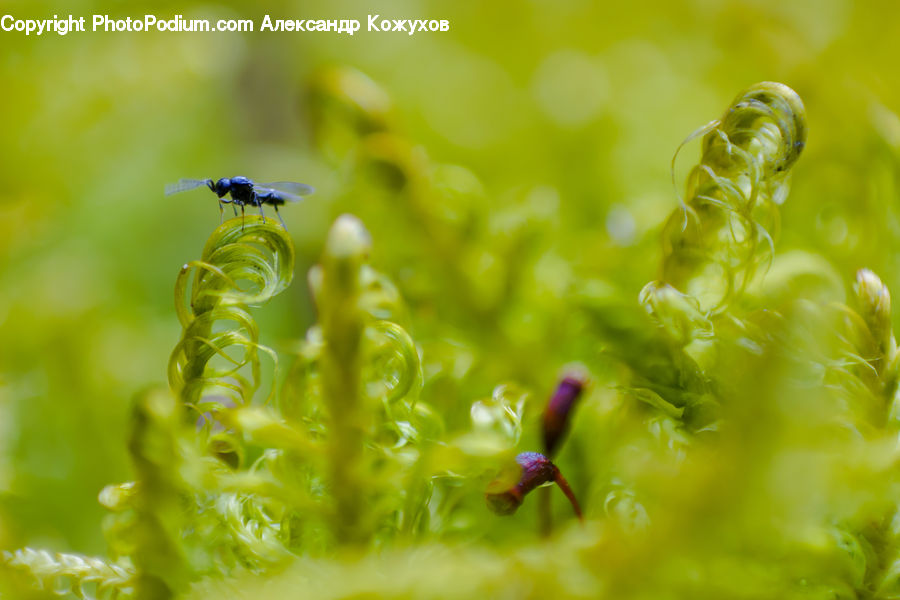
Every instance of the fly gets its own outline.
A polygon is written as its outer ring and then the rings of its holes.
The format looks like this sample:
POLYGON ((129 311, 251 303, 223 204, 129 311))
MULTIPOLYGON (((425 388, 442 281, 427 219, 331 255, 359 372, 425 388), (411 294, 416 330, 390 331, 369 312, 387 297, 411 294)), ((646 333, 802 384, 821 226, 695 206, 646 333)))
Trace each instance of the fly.
POLYGON ((243 219, 245 206, 257 206, 264 223, 265 219, 262 206, 266 204, 273 207, 283 227, 287 229, 282 217, 278 211, 278 207, 288 202, 297 202, 301 200, 301 196, 311 194, 314 190, 310 185, 294 182, 277 182, 258 184, 246 177, 238 176, 228 178, 222 178, 215 181, 211 179, 182 179, 177 183, 165 185, 165 196, 205 186, 217 195, 219 201, 220 217, 223 210, 223 204, 231 204, 236 217, 238 205, 243 219), (225 198, 230 195, 230 199, 225 198))

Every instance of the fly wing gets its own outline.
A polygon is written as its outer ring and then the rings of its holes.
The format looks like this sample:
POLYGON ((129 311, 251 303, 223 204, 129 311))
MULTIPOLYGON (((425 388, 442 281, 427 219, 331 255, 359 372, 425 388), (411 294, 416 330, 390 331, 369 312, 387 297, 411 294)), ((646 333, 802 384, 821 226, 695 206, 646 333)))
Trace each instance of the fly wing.
POLYGON ((176 193, 193 189, 203 186, 207 186, 211 180, 203 180, 182 178, 179 182, 165 185, 165 195, 168 196, 176 193))
POLYGON ((286 202, 298 202, 302 200, 300 196, 284 191, 268 187, 264 187, 263 185, 254 185, 254 192, 259 196, 273 196, 286 202))
POLYGON ((270 189, 279 192, 286 193, 295 197, 308 195, 314 193, 314 188, 305 184, 294 182, 285 181, 283 182, 260 183, 257 187, 270 189))

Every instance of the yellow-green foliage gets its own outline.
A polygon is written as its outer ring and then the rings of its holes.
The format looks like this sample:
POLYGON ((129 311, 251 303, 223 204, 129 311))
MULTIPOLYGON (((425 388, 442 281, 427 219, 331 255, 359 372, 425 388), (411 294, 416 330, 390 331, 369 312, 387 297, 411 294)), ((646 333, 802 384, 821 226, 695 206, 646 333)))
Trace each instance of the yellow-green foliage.
MULTIPOLYGON (((432 407, 429 398, 436 374, 423 372, 420 356, 428 358, 399 323, 405 311, 396 288, 368 265, 373 243, 363 223, 349 214, 339 217, 328 234, 320 263, 308 272, 319 321, 307 334, 277 404, 255 396, 261 380, 261 344, 249 307, 263 304, 288 287, 293 273, 293 246, 283 230, 258 216, 228 220, 211 235, 200 260, 185 265, 176 279, 176 312, 184 330, 169 363, 170 392, 151 389, 134 403, 129 444, 136 481, 106 488, 99 499, 112 512, 106 526, 113 562, 27 549, 6 556, 6 569, 39 586, 82 595, 163 599, 189 592, 191 597, 222 597, 221 577, 239 577, 238 595, 283 597, 295 589, 324 598, 355 595, 462 597, 494 593, 534 595, 652 594, 764 597, 773 588, 784 598, 889 594, 899 571, 891 564, 898 548, 887 481, 868 490, 865 474, 886 469, 900 356, 890 327, 890 293, 871 271, 860 270, 855 287, 858 309, 793 298, 769 309, 760 266, 769 264, 774 243, 768 231, 786 197, 787 178, 806 142, 806 111, 793 89, 763 82, 740 94, 721 119, 704 127, 701 160, 688 179, 687 199, 666 225, 662 280, 646 285, 637 304, 588 279, 573 282, 574 307, 592 324, 588 333, 624 366, 617 396, 593 393, 593 426, 605 435, 606 454, 568 459, 589 499, 586 524, 562 523, 563 533, 543 543, 522 515, 508 518, 514 527, 483 548, 458 543, 500 520, 477 505, 485 490, 501 491, 518 479, 509 452, 535 442, 536 434, 523 435, 523 417, 541 408, 533 397, 502 384, 491 399, 471 402, 470 422, 432 407), (832 474, 856 467, 861 485, 835 504, 820 497, 832 474), (784 395, 818 395, 828 418, 798 415, 809 403, 784 402, 784 395), (799 489, 785 481, 802 468, 815 495, 798 504, 799 489), (801 333, 812 329, 817 342, 832 337, 831 351, 812 356, 801 333), (772 454, 771 436, 787 434, 807 441, 795 450, 796 438, 772 454), (757 298, 744 297, 750 285, 761 286, 757 298), (675 554, 658 539, 678 540, 675 554), (839 420, 857 436, 836 433, 839 420), (834 452, 863 458, 861 467, 834 452)), ((404 194, 428 193, 408 188, 419 167, 381 156, 405 177, 404 194)), ((550 533, 548 497, 542 497, 541 531, 550 533)), ((372 158, 362 152, 360 169, 372 158)))
MULTIPOLYGON (((57 88, 10 76, 9 86, 28 84, 45 116, 60 110, 73 120, 59 135, 118 148, 97 167, 84 151, 54 155, 17 138, 9 160, 29 183, 28 159, 55 160, 44 186, 24 191, 0 221, 0 250, 6 250, 0 281, 0 597, 137 599, 288 598, 900 598, 900 484, 898 458, 900 365, 889 288, 898 286, 899 88, 880 49, 900 17, 892 7, 861 7, 839 2, 771 7, 740 2, 617 12, 585 2, 503 8, 449 7, 453 35, 403 39, 275 38, 144 38, 141 52, 190 56, 141 70, 141 80, 65 80, 64 66, 43 65, 48 78, 68 85, 65 106, 53 104, 57 88), (184 176, 228 176, 232 163, 259 180, 290 178, 316 185, 316 196, 284 209, 287 231, 274 219, 248 215, 215 225, 214 199, 205 189, 162 206, 161 183, 184 176), (484 494, 510 490, 522 475, 515 456, 543 450, 542 412, 559 379, 574 374, 586 384, 554 459, 585 512, 580 523, 558 489, 536 489, 511 516, 492 513, 484 494), (177 108, 181 120, 164 129, 152 123, 154 103, 177 108), (661 19, 671 37, 652 43, 637 29, 661 19), (46 216, 76 195, 84 200, 62 222, 46 216), (160 91, 151 100, 118 104, 151 84, 160 91), (135 139, 117 146, 104 118, 135 139)), ((79 42, 90 56, 109 55, 103 74, 121 71, 112 37, 79 42)), ((16 130, 24 141, 54 134, 37 116, 16 130)), ((13 95, 9 107, 25 115, 26 103, 13 95)), ((6 59, 41 62, 38 51, 6 59)))

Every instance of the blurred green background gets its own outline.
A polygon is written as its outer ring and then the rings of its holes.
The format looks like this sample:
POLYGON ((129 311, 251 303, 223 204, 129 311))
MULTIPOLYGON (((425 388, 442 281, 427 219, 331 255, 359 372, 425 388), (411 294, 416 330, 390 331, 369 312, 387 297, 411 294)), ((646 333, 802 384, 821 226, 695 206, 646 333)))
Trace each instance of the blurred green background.
MULTIPOLYGON (((67 37, 0 32, 0 146, 0 546, 104 553, 97 494, 105 484, 131 478, 125 446, 129 401, 144 386, 164 382, 168 355, 180 335, 171 286, 182 263, 197 258, 218 217, 212 195, 203 190, 165 198, 162 186, 183 177, 214 178, 242 174, 261 181, 296 180, 316 186, 317 194, 282 211, 299 253, 295 282, 289 291, 257 314, 264 342, 288 354, 315 319, 304 281, 333 218, 349 210, 362 218, 374 237, 373 265, 393 278, 409 304, 411 335, 432 348, 452 346, 466 376, 459 388, 428 399, 445 412, 467 414, 469 404, 506 379, 549 392, 561 364, 578 358, 602 373, 599 342, 584 334, 566 307, 565 288, 573 275, 609 280, 632 297, 657 274, 659 228, 676 203, 669 165, 677 145, 696 128, 718 116, 738 92, 756 81, 775 80, 791 85, 807 103, 810 137, 783 214, 778 253, 799 249, 818 253, 849 283, 857 267, 870 266, 895 290, 900 283, 898 220, 900 72, 897 68, 900 8, 894 1, 714 1, 626 3, 571 0, 480 3, 407 0, 398 3, 272 1, 264 11, 274 18, 358 18, 364 29, 353 37, 332 33, 71 33, 67 37), (369 77, 385 96, 368 89, 396 137, 374 152, 409 154, 436 189, 409 202, 411 182, 388 171, 359 177, 349 150, 322 142, 315 90, 324 70, 349 68, 369 77), (367 13, 389 18, 448 19, 449 33, 364 32, 367 13), (435 239, 426 224, 453 232, 451 239, 435 239)), ((241 3, 6 2, 0 12, 22 18, 92 15, 254 19, 258 30, 263 11, 241 3)), ((698 154, 694 143, 680 156, 675 172, 681 179, 698 154)))

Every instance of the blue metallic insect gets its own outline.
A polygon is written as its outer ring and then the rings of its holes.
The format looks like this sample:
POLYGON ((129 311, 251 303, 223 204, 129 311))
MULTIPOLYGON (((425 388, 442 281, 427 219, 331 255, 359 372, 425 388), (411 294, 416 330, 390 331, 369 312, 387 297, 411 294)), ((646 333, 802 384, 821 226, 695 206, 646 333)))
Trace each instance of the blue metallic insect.
POLYGON ((239 176, 228 178, 222 178, 215 181, 211 179, 182 179, 177 183, 165 185, 165 196, 205 186, 215 193, 219 200, 220 216, 223 210, 222 204, 232 204, 235 216, 237 216, 237 206, 240 206, 242 218, 246 206, 257 206, 265 223, 265 217, 262 208, 264 204, 272 205, 286 231, 286 226, 277 208, 287 202, 296 202, 301 200, 301 196, 311 194, 315 189, 305 184, 293 182, 277 182, 258 184, 246 177, 239 176), (225 199, 229 194, 231 199, 225 199))

